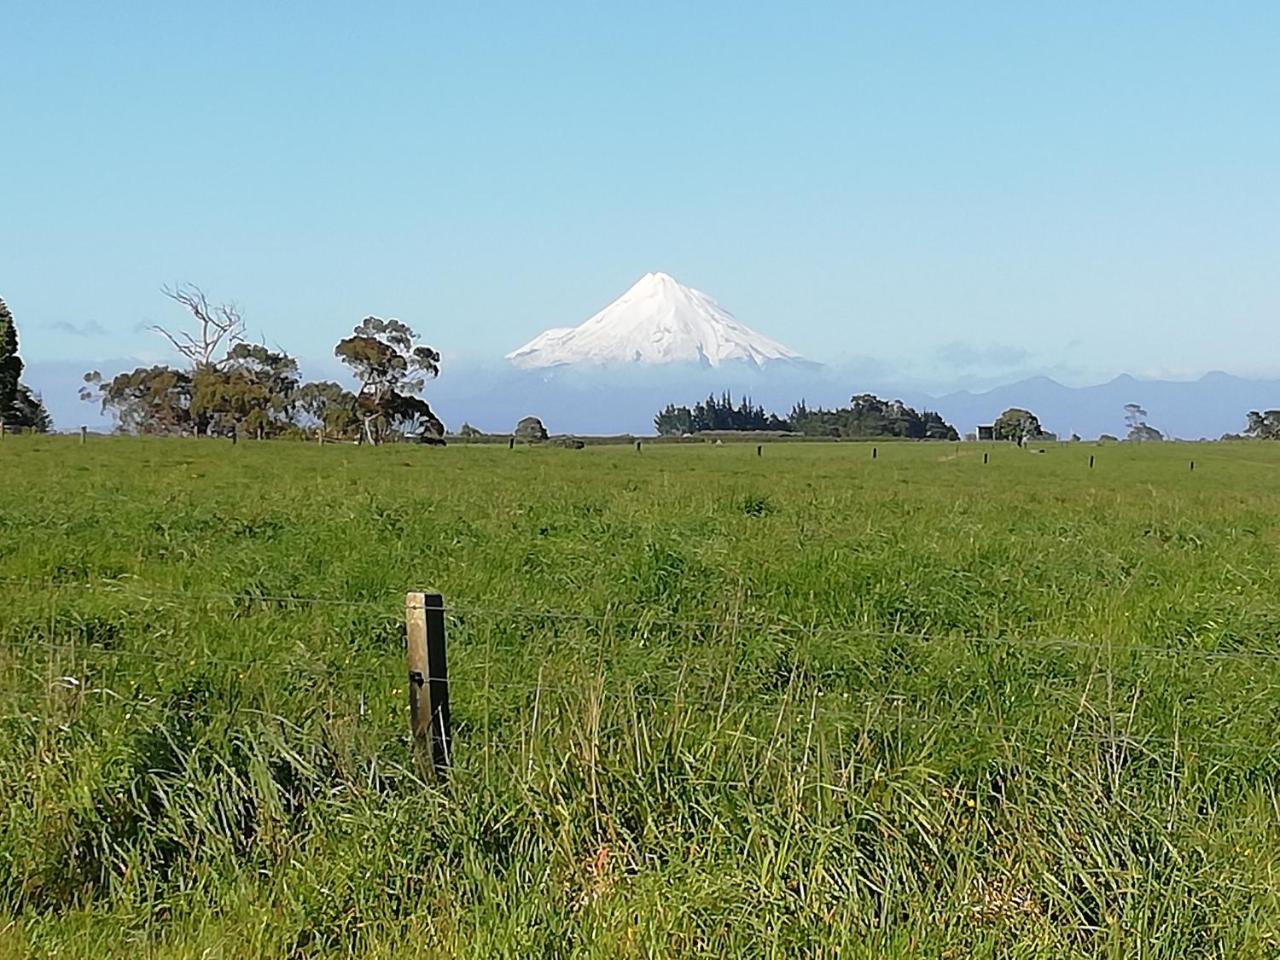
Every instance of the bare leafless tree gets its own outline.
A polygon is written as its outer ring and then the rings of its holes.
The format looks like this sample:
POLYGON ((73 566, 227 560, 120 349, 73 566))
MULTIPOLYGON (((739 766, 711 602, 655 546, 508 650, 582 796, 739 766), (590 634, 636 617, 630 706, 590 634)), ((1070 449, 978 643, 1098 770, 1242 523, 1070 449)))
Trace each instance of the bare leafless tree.
POLYGON ((215 358, 220 351, 244 340, 245 323, 235 303, 211 304, 203 291, 195 284, 180 284, 161 288, 164 295, 184 307, 195 319, 199 326, 198 334, 184 331, 173 333, 157 324, 148 328, 163 337, 196 368, 215 365, 215 358))

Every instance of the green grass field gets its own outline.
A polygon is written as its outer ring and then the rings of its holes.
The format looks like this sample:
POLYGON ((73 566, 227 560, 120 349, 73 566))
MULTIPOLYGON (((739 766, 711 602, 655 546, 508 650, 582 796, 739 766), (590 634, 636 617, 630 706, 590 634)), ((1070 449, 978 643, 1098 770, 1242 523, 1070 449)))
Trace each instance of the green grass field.
POLYGON ((6 437, 0 448, 0 956, 232 958, 258 956, 1264 957, 1280 955, 1280 444, 1050 446, 1041 454, 1003 446, 904 444, 829 444, 692 446, 561 449, 345 447, 200 441, 6 437), (410 589, 438 589, 447 600, 456 768, 444 788, 421 776, 407 735, 403 606, 410 589))

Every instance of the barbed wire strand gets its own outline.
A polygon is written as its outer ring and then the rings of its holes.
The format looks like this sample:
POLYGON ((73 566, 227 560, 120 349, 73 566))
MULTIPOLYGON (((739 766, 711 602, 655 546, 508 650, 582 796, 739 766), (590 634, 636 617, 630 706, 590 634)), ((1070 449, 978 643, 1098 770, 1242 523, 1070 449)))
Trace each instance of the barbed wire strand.
MULTIPOLYGON (((1280 651, 1244 650, 1219 651, 1062 637, 985 637, 961 634, 851 628, 842 624, 798 622, 736 614, 732 620, 685 619, 615 612, 600 614, 527 608, 483 606, 450 602, 445 610, 456 626, 466 626, 465 617, 482 616, 730 630, 753 626, 769 630, 836 631, 849 638, 992 644, 1040 648, 1061 646, 1114 654, 1128 652, 1224 659, 1280 660, 1280 651)), ((904 726, 923 727, 927 737, 946 727, 995 733, 1010 746, 1031 749, 1020 737, 1044 742, 1045 749, 1060 740, 1062 730, 1068 730, 1065 740, 1139 751, 1150 744, 1172 745, 1175 749, 1272 750, 1259 740, 1221 740, 1181 734, 1172 736, 1132 730, 1133 716, 1078 712, 1098 721, 1130 727, 1122 732, 1082 731, 1074 725, 1063 728, 979 719, 969 716, 947 717, 902 714, 901 705, 919 698, 890 694, 875 701, 849 701, 846 694, 826 696, 819 690, 811 703, 795 700, 769 705, 769 710, 809 712, 812 718, 818 698, 843 710, 863 710, 862 724, 846 731, 851 735, 885 735, 904 726)), ((145 596, 132 593, 132 581, 78 582, 0 578, 0 585, 54 591, 83 589, 125 594, 138 601, 205 599, 249 603, 271 603, 384 609, 388 616, 399 615, 401 599, 352 599, 273 594, 146 589, 145 596)), ((80 656, 91 654, 172 664, 188 659, 238 667, 260 667, 385 680, 396 677, 403 668, 369 669, 289 658, 226 657, 201 654, 191 658, 151 652, 51 641, 27 641, 21 648, 39 647, 80 656)), ((565 692, 591 695, 591 685, 604 682, 598 676, 564 684, 494 681, 487 671, 474 692, 521 689, 534 694, 565 692)), ((455 735, 455 741, 487 756, 500 749, 528 751, 554 731, 544 726, 542 739, 534 729, 517 741, 484 739, 470 744, 470 732, 455 735)), ((633 684, 624 692, 629 701, 663 702, 678 706, 721 706, 724 694, 702 698, 683 691, 664 693, 637 691, 633 684)), ((690 771, 679 777, 666 772, 662 779, 681 779, 688 783, 752 789, 761 782, 728 780, 690 771)), ((5 714, 0 720, 55 723, 64 728, 67 723, 31 714, 5 714)), ((370 723, 373 712, 362 689, 357 720, 370 723)), ((847 792, 849 788, 814 780, 806 784, 805 788, 847 792)), ((767 738, 730 730, 731 737, 763 743, 767 738)), ((1238 820, 1240 824, 1257 825, 1256 815, 1238 820)), ((602 738, 591 738, 593 758, 602 738)), ((594 694, 603 698, 603 686, 594 694)), ((1274 811, 1262 811, 1268 819, 1274 811)))

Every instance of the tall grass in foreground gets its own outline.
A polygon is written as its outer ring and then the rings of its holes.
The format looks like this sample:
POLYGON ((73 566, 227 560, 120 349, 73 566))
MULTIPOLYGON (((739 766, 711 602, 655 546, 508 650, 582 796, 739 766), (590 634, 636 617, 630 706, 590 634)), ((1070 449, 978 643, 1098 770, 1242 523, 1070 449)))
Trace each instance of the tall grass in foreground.
POLYGON ((1044 454, 950 445, 892 445, 873 463, 860 445, 645 450, 350 449, 111 440, 80 448, 65 440, 21 440, 0 450, 0 955, 246 956, 1272 956, 1280 950, 1276 784, 1280 666, 1275 470, 1280 454, 1263 445, 1048 448, 1044 454), (446 788, 423 782, 405 737, 402 599, 410 588, 438 588, 448 599, 457 767, 446 788))

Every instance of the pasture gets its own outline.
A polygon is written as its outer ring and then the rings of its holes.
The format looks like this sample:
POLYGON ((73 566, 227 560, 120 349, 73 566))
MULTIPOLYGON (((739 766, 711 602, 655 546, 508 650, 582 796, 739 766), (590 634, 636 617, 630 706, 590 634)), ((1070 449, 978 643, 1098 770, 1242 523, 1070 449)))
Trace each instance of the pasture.
POLYGON ((367 956, 1265 957, 1280 953, 1280 484, 1280 444, 1047 445, 1043 454, 1000 445, 905 443, 857 444, 663 445, 643 448, 343 447, 243 442, 9 437, 0 444, 0 956, 127 957, 367 956), (455 768, 446 786, 432 784, 415 763, 405 720, 404 593, 437 589, 447 603, 455 768))

